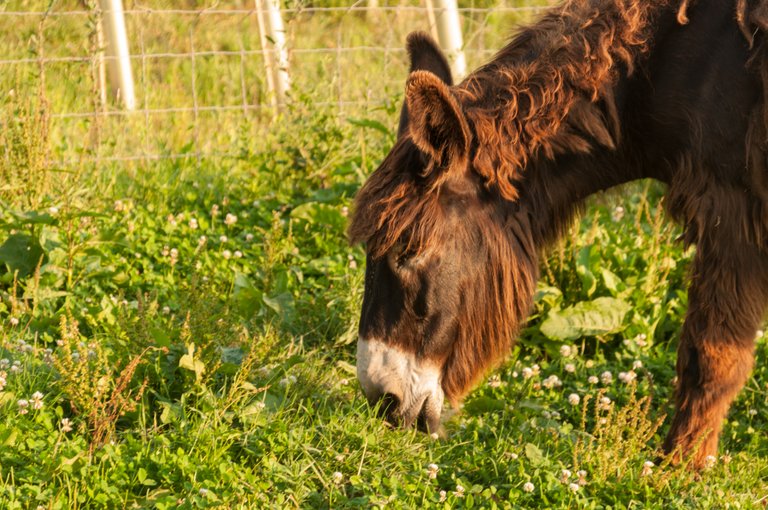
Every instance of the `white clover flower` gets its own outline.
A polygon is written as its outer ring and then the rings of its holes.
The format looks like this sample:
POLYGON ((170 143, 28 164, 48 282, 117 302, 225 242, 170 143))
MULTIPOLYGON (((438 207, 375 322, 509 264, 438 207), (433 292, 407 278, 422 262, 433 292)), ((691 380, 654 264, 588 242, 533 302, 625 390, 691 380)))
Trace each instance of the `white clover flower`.
POLYGON ((25 399, 18 399, 17 403, 19 410, 19 414, 27 414, 28 412, 29 401, 25 399))
POLYGON ((221 235, 219 238, 220 243, 226 243, 228 241, 228 237, 225 235, 221 235))
POLYGON ((605 410, 606 410, 610 409, 611 401, 610 397, 604 396, 600 399, 599 405, 600 403, 600 409, 605 410))
POLYGON ((560 351, 561 356, 566 357, 566 358, 571 357, 572 353, 572 349, 571 346, 567 345, 561 345, 559 353, 560 351))
POLYGON ((246 241, 250 242, 253 241, 254 237, 255 236, 251 233, 247 233, 245 237, 246 241))
POLYGON ((14 374, 21 372, 22 369, 20 364, 18 361, 14 361, 13 365, 10 368, 10 372, 14 374))
POLYGON ((36 410, 42 409, 43 405, 43 401, 42 401, 44 396, 41 392, 37 391, 31 396, 32 402, 32 408, 36 410))
POLYGON ((464 496, 464 492, 465 490, 463 486, 457 483, 455 491, 453 493, 456 497, 460 498, 464 496))
POLYGON ((216 216, 219 214, 220 214, 219 207, 217 204, 214 204, 211 209, 210 215, 215 217, 216 216))
POLYGON ((707 455, 704 462, 704 466, 706 469, 710 469, 714 467, 716 463, 717 459, 714 455, 707 455))
POLYGON ((571 393, 568 397, 568 401, 571 405, 575 406, 579 404, 580 402, 580 397, 579 395, 575 393, 571 393))
POLYGON ((647 335, 643 333, 640 333, 642 334, 638 334, 635 338, 635 341, 638 346, 643 347, 647 345, 647 335))
POLYGON ((200 496, 204 498, 207 496, 208 492, 208 490, 204 488, 200 488, 198 492, 200 496))
POLYGON ((570 483, 568 487, 571 492, 575 493, 579 491, 580 490, 580 486, 579 484, 574 482, 575 483, 570 483))
POLYGON ((341 483, 343 479, 343 475, 341 472, 337 471, 332 474, 332 478, 333 482, 337 485, 341 483))
POLYGON ((631 370, 627 372, 620 372, 618 377, 620 381, 626 384, 628 384, 636 380, 637 374, 633 371, 635 370, 631 370))
POLYGON ((488 382, 488 386, 492 388, 497 388, 501 386, 502 384, 501 380, 499 376, 499 375, 494 374, 489 378, 488 382))
POLYGON ((517 378, 519 374, 518 373, 517 371, 513 371, 511 375, 513 379, 514 378, 517 378))
POLYGON ((600 379, 602 383, 606 385, 611 384, 612 380, 613 377, 611 372, 609 371, 605 371, 600 375, 600 379))
POLYGON ((535 375, 539 375, 540 371, 540 367, 538 364, 535 364, 531 367, 533 371, 534 376, 535 375))
POLYGON ((755 409, 749 409, 748 411, 748 415, 752 416, 756 416, 758 413, 759 412, 755 409))
POLYGON ((427 467, 427 471, 429 479, 434 479, 437 477, 437 473, 439 469, 438 465, 434 463, 430 463, 427 467))
POLYGON ((4 358, 0 359, 0 369, 5 369, 9 367, 10 365, 10 360, 7 358, 4 358))
POLYGON ((532 377, 533 375, 533 371, 532 369, 528 367, 524 367, 522 370, 522 374, 524 379, 528 379, 532 377))
POLYGON ((643 465, 643 468, 640 475, 644 477, 652 475, 653 469, 655 465, 653 462, 649 461, 645 461, 643 465))
POLYGON ((9 320, 11 326, 17 326, 19 323, 19 319, 15 317, 11 317, 9 320))
POLYGON ((115 212, 121 212, 125 210, 125 206, 122 200, 116 200, 113 205, 113 208, 115 212))
POLYGON ((582 486, 587 485, 586 477, 588 473, 584 470, 580 470, 577 472, 578 480, 578 484, 582 486))
POLYGON ((67 418, 63 418, 60 423, 60 428, 61 432, 66 433, 71 432, 73 429, 70 420, 67 418))
POLYGON ((178 249, 174 248, 170 249, 170 258, 173 260, 177 260, 179 255, 178 249))
POLYGON ((430 434, 430 438, 433 440, 437 440, 439 437, 439 435, 435 432, 434 432, 430 434))
POLYGON ((171 310, 169 306, 165 305, 167 306, 163 306, 162 310, 163 314, 167 315, 170 314, 171 310))
POLYGON ((623 207, 619 205, 615 207, 613 211, 611 216, 613 221, 616 222, 620 221, 623 218, 625 211, 623 207))
POLYGON ((632 367, 634 371, 643 367, 643 365, 642 361, 638 360, 634 360, 632 367))
POLYGON ((593 375, 592 375, 587 378, 588 383, 593 385, 598 383, 599 381, 598 377, 593 375))
POLYGON ((518 454, 514 453, 510 453, 510 455, 509 455, 512 460, 517 460, 519 458, 518 454))
POLYGON ((238 220, 238 219, 237 215, 229 213, 228 213, 225 218, 224 222, 227 226, 231 226, 235 224, 238 220))
POLYGON ((523 491, 527 493, 532 493, 535 489, 535 488, 534 484, 530 482, 526 482, 523 486, 523 491))
POLYGON ((344 378, 342 378, 339 382, 340 385, 345 386, 349 384, 349 383, 348 379, 344 378))
POLYGON ((440 490, 439 493, 439 502, 443 502, 446 500, 447 496, 447 492, 444 490, 440 490))
POLYGON ((762 329, 758 329, 756 333, 756 338, 760 338, 764 336, 764 331, 762 329))
POLYGON ((243 253, 239 250, 236 250, 234 253, 234 257, 237 258, 241 258, 243 257, 243 253))
POLYGON ((553 389, 553 388, 562 386, 562 382, 557 375, 553 374, 549 376, 542 382, 542 386, 548 389, 553 389))
POLYGON ((572 363, 568 363, 564 365, 564 370, 568 373, 575 373, 576 369, 576 366, 572 363))
POLYGON ((561 472, 561 480, 564 484, 572 475, 572 473, 571 471, 567 469, 563 469, 561 472))
POLYGON ((199 228, 199 224, 197 219, 193 217, 189 220, 188 226, 189 224, 190 229, 195 230, 199 228))
POLYGON ((229 260, 232 256, 232 252, 229 250, 226 249, 222 251, 222 255, 225 259, 229 260))
POLYGON ((198 238, 198 246, 201 247, 207 242, 207 236, 203 235, 198 238))
POLYGON ((51 215, 55 215, 59 213, 59 208, 56 206, 50 206, 48 210, 51 215))

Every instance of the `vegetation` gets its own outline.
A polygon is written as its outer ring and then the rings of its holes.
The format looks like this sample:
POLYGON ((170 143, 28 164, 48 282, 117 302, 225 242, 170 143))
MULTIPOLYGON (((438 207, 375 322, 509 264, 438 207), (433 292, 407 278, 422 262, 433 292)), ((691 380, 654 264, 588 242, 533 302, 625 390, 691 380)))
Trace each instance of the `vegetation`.
MULTIPOLYGON (((676 240, 680 232, 663 217, 663 188, 645 181, 590 200, 584 215, 544 261, 534 315, 508 360, 446 421, 447 439, 387 428, 364 400, 355 379, 354 352, 365 256, 361 247, 349 247, 344 232, 353 194, 392 145, 401 85, 378 89, 388 100, 346 107, 343 116, 319 105, 336 99, 319 85, 328 78, 321 67, 304 66, 291 106, 271 123, 268 112, 224 115, 208 125, 181 114, 160 125, 139 115, 121 126, 113 117, 62 119, 56 114, 94 105, 89 74, 53 75, 32 65, 0 77, 0 374, 0 508, 258 508, 262 507, 703 508, 765 508, 768 498, 768 367, 760 361, 725 424, 719 457, 700 475, 666 464, 658 451, 671 413, 676 340, 686 307, 685 272, 691 256, 676 240), (125 159, 137 138, 142 151, 163 157, 125 159)), ((39 21, 0 32, 3 55, 18 59, 39 29, 39 21)), ((169 63, 157 97, 189 105, 181 87, 189 78, 169 63)), ((73 33, 65 28, 83 17, 46 24, 47 54, 71 48, 73 33)), ((215 59, 198 71, 212 88, 231 82, 226 59, 215 59)), ((200 39, 214 41, 216 23, 202 18, 195 30, 200 39)), ((161 22, 148 16, 143 32, 159 45, 161 22)), ((364 17, 338 19, 359 28, 350 37, 367 38, 364 17)), ((40 10, 37 2, 1 3, 8 10, 40 10)), ((309 37, 325 20, 305 19, 301 37, 309 37)), ((768 359, 768 342, 758 336, 758 360, 768 359)), ((403 80, 405 66, 389 61, 389 72, 403 80)), ((490 19, 488 34, 501 33, 506 25, 490 19)), ((173 34, 188 34, 188 20, 179 20, 173 34)), ((373 81, 354 85, 360 93, 377 87, 373 81)), ((231 93, 220 90, 210 104, 220 104, 231 93)), ((359 72, 361 61, 349 58, 350 72, 359 72)), ((248 86, 259 87, 255 65, 248 86)))

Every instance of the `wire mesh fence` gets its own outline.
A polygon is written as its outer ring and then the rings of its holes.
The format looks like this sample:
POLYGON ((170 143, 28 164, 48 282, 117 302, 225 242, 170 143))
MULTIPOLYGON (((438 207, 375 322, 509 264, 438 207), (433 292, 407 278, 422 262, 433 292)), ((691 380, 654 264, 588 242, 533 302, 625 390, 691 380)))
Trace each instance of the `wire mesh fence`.
MULTIPOLYGON (((280 119, 275 117, 265 76, 265 54, 257 21, 256 3, 244 1, 222 2, 211 6, 195 1, 125 2, 125 16, 136 95, 136 110, 126 111, 118 98, 104 96, 103 83, 104 43, 99 29, 102 14, 92 2, 30 0, 0 3, 0 102, 10 114, 23 102, 42 101, 46 107, 55 164, 76 161, 136 161, 168 158, 234 156, 239 139, 257 137, 280 119)), ((287 107, 295 112, 323 110, 336 115, 392 120, 408 69, 403 40, 411 30, 431 30, 426 1, 417 0, 364 1, 334 0, 311 2, 299 0, 285 3, 282 8, 292 84, 287 107)), ((470 69, 488 58, 510 36, 516 25, 530 18, 544 4, 539 0, 472 0, 458 3, 465 53, 470 69)))

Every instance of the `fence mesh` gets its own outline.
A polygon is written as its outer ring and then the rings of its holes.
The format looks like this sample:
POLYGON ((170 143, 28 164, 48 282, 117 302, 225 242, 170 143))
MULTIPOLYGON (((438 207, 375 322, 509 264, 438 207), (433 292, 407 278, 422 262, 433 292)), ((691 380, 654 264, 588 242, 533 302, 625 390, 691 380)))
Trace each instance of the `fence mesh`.
MULTIPOLYGON (((258 136, 275 121, 266 84, 264 60, 254 2, 239 1, 214 3, 210 6, 196 1, 123 1, 136 91, 137 111, 125 112, 114 97, 104 103, 100 97, 99 73, 102 45, 97 29, 100 13, 90 2, 30 0, 0 3, 0 97, 8 113, 21 102, 42 101, 46 106, 55 162, 79 161, 146 160, 165 158, 231 156, 238 139, 258 136)), ((291 103, 298 108, 325 110, 339 115, 390 119, 404 82, 407 65, 403 42, 412 30, 430 30, 425 3, 418 0, 363 1, 329 0, 288 2, 282 12, 286 30, 292 84, 291 103)), ((508 39, 515 27, 542 8, 542 0, 459 1, 466 56, 470 68, 485 60, 508 39)))

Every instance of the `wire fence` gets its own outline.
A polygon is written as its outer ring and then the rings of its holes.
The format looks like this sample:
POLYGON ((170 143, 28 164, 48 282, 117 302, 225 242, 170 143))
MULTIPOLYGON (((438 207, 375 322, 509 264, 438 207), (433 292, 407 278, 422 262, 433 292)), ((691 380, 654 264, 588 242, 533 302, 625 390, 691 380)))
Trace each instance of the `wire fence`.
MULTIPOLYGON (((105 56, 98 9, 83 8, 89 2, 55 1, 50 5, 39 0, 22 0, 0 5, 0 104, 10 113, 22 103, 42 98, 47 106, 54 163, 128 161, 236 156, 244 139, 258 139, 276 121, 264 72, 268 50, 262 48, 255 4, 243 0, 203 7, 193 0, 178 2, 125 2, 125 18, 136 91, 136 109, 128 112, 117 97, 103 96, 103 64, 113 57, 105 56)), ((426 3, 420 0, 393 0, 386 2, 331 0, 321 3, 292 2, 282 8, 292 84, 288 108, 315 113, 321 111, 336 115, 378 119, 391 124, 408 69, 404 47, 405 35, 414 30, 431 30, 426 3)), ((509 37, 515 27, 543 8, 540 0, 486 0, 482 3, 458 2, 467 60, 470 68, 488 59, 509 37)))

